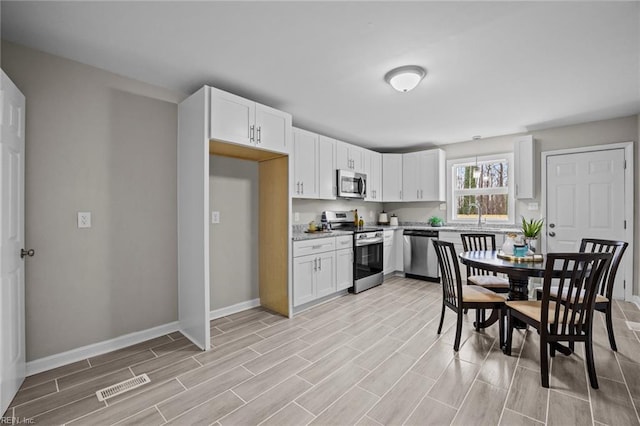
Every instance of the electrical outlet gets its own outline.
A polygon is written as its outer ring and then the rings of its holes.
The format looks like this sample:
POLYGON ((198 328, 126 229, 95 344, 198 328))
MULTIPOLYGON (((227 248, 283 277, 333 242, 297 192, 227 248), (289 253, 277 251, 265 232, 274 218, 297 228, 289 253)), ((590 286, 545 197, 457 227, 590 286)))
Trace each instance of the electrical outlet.
POLYGON ((528 203, 528 210, 531 211, 535 211, 539 210, 539 206, 537 202, 530 202, 532 203, 528 203))
POLYGON ((295 222, 299 222, 300 218, 299 212, 294 212, 294 220, 295 222))
POLYGON ((77 224, 78 228, 91 228, 91 212, 78 212, 77 215, 77 224))
POLYGON ((369 211, 369 219, 372 220, 373 220, 374 216, 374 212, 373 211, 369 211))
POLYGON ((220 223, 220 212, 218 211, 212 211, 211 217, 213 218, 211 219, 213 224, 217 224, 220 223))
POLYGON ((442 203, 439 205, 439 209, 442 211, 446 211, 447 207, 446 203, 442 203))

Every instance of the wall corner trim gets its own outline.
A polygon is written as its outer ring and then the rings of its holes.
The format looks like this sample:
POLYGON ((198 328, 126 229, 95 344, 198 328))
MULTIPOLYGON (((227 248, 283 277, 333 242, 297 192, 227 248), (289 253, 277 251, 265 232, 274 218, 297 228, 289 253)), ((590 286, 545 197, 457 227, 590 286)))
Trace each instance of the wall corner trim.
POLYGON ((26 375, 28 376, 82 360, 107 353, 116 350, 180 330, 179 322, 176 321, 166 324, 120 336, 115 338, 92 344, 42 358, 27 362, 26 367, 26 375))
POLYGON ((239 312, 253 308, 261 305, 259 298, 254 299, 242 302, 229 306, 210 311, 210 320, 219 318, 239 312))

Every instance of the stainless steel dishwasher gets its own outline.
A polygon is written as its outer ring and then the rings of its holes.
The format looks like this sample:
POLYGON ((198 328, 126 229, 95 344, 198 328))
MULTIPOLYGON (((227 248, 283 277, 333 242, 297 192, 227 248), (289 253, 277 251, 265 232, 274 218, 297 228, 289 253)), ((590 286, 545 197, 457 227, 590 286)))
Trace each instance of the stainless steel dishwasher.
POLYGON ((404 264, 404 272, 406 277, 439 282, 439 276, 437 256, 432 241, 438 239, 438 231, 430 230, 406 229, 403 234, 404 240, 403 246, 404 264))

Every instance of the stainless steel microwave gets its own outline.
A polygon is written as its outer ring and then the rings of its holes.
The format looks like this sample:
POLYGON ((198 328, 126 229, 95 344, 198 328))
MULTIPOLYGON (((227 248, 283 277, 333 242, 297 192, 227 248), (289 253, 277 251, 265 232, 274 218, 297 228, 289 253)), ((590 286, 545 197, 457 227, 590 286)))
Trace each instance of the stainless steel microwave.
POLYGON ((337 177, 338 197, 347 198, 364 199, 366 195, 366 176, 367 175, 346 170, 337 170, 337 177))

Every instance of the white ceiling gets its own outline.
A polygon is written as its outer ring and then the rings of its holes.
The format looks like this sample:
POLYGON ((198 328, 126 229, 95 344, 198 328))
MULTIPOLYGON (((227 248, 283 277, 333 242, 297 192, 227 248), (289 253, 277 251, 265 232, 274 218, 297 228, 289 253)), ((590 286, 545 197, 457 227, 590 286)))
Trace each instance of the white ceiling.
POLYGON ((109 2, 1 1, 2 38, 189 95, 206 83, 291 113, 297 126, 379 150, 403 150, 470 140, 473 135, 488 137, 640 113, 640 2, 290 2, 109 2), (386 71, 408 63, 425 67, 428 74, 416 90, 405 94, 393 91, 384 81, 386 71))

